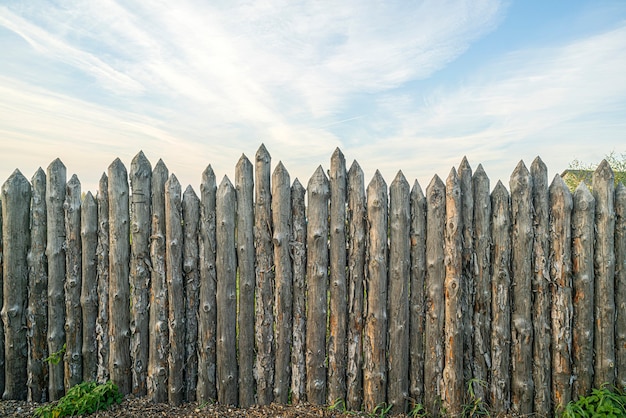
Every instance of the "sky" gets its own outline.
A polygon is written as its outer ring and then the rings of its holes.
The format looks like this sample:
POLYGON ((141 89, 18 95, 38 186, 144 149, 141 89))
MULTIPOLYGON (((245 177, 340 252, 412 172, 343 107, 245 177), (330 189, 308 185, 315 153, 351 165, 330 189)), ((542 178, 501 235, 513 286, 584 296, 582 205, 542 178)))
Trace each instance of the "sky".
POLYGON ((332 153, 339 146, 349 167, 355 159, 365 172, 366 185, 378 168, 389 185, 400 169, 411 185, 416 179, 424 191, 435 174, 444 179, 465 155, 474 171, 481 163, 494 186, 499 179, 508 187, 509 177, 521 159, 529 167, 537 155, 547 164, 550 178, 567 168, 573 159, 596 164, 609 152, 626 153, 626 0, 520 0, 326 1, 152 0, 3 0, 0 4, 0 184, 17 168, 30 180, 38 167, 45 169, 57 157, 67 166, 68 179, 76 173, 84 189, 95 193, 100 176, 118 156, 129 170, 132 159, 141 149, 153 165, 161 158, 182 184, 198 191, 202 172, 210 163, 219 182, 225 174, 234 182, 234 167, 243 153, 252 161, 262 143, 272 156, 272 170, 281 160, 293 180, 297 177, 304 186, 319 165, 328 170, 332 153))

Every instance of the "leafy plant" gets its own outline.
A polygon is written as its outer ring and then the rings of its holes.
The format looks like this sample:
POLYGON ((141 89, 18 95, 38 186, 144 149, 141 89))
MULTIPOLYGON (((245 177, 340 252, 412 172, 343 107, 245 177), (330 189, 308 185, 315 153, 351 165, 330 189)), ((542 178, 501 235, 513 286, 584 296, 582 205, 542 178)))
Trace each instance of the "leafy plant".
POLYGON ((333 404, 328 407, 328 410, 333 411, 346 412, 347 408, 346 403, 344 399, 338 398, 333 404))
POLYGON ((46 358, 43 360, 46 362, 56 365, 60 363, 66 351, 66 344, 63 344, 62 348, 56 352, 52 353, 46 358))
POLYGON ((427 416, 427 413, 424 406, 420 403, 416 403, 411 410, 410 410, 408 415, 413 418, 423 418, 427 416))
POLYGON ((590 395, 579 398, 577 401, 570 401, 565 407, 561 415, 562 418, 588 418, 601 416, 604 417, 612 417, 616 418, 626 416, 626 393, 618 389, 610 390, 605 386, 599 389, 594 388, 590 395))
POLYGON ((467 402, 462 407, 462 416, 470 418, 482 416, 489 416, 490 414, 486 404, 481 397, 477 397, 475 392, 474 385, 479 385, 483 387, 487 386, 486 382, 479 379, 469 379, 467 391, 468 398, 467 402))
POLYGON ((379 404, 374 408, 374 409, 371 414, 372 417, 385 418, 389 413, 392 408, 392 405, 384 402, 379 404))
POLYGON ((35 410, 35 416, 43 418, 58 418, 68 416, 90 414, 99 410, 106 409, 114 403, 121 403, 123 397, 118 388, 111 380, 103 384, 98 384, 95 382, 84 382, 70 388, 64 397, 57 402, 52 404, 39 407, 35 410))

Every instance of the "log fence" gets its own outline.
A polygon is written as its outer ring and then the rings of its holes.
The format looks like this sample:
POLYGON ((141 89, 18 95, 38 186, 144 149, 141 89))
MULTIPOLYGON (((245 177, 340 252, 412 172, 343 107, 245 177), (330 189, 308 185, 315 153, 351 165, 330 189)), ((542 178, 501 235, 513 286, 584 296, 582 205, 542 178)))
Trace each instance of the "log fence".
POLYGON ((473 172, 466 158, 444 181, 435 175, 424 192, 416 180, 412 187, 400 171, 389 187, 378 170, 368 185, 356 160, 348 170, 340 149, 332 155, 328 175, 320 165, 305 187, 280 162, 271 173, 271 155, 261 145, 252 164, 244 155, 236 165, 234 186, 226 176, 219 184, 210 165, 202 174, 200 193, 182 186, 161 160, 153 167, 141 151, 132 161, 129 174, 117 158, 100 180, 97 195, 83 194, 77 176, 66 179, 66 168, 58 158, 28 181, 17 169, 2 186, 0 220, 0 390, 4 398, 45 402, 59 399, 73 385, 86 380, 113 380, 123 393, 173 403, 214 401, 243 407, 271 403, 345 404, 348 409, 372 411, 384 403, 395 413, 407 412, 420 403, 430 415, 457 414, 470 399, 467 387, 493 411, 549 416, 603 384, 626 386, 626 187, 614 184, 613 172, 605 161, 597 168, 591 185, 581 184, 572 194, 558 174, 549 185, 546 167, 538 157, 528 169, 521 161, 511 175, 508 189, 500 180, 493 189, 481 165, 473 172), (47 359, 56 355, 62 357, 58 364, 47 359))

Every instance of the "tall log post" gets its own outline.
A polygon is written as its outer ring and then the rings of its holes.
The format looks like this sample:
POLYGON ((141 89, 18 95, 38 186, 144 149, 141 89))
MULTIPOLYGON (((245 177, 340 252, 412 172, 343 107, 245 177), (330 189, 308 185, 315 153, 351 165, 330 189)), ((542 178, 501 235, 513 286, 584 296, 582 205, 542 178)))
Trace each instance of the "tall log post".
POLYGON ((272 229, 270 171, 271 156, 263 144, 256 153, 255 160, 255 225, 254 229, 256 256, 256 290, 255 295, 256 305, 256 318, 255 322, 256 334, 256 360, 257 404, 266 405, 272 402, 273 398, 274 372, 274 347, 273 334, 274 320, 273 315, 274 291, 274 267, 272 241, 272 229))
POLYGON ((388 345, 387 361, 388 365, 388 381, 387 402, 392 406, 391 413, 402 413, 406 412, 409 395, 409 291, 410 279, 410 187, 401 170, 389 187, 389 269, 387 310, 389 318, 388 345))
POLYGON ((512 276, 511 313, 512 318, 511 329, 512 333, 511 358, 512 365, 511 382, 511 406, 513 411, 523 415, 530 415, 533 410, 534 388, 532 373, 532 354, 533 338, 532 307, 532 285, 531 281, 532 273, 533 240, 532 201, 532 178, 524 163, 520 161, 510 177, 512 229, 512 267, 511 272, 512 276))
POLYGON ((445 202, 445 185, 436 174, 426 189, 426 205, 427 209, 426 220, 426 268, 425 291, 426 304, 425 319, 424 347, 425 355, 424 382, 425 393, 424 400, 426 412, 435 417, 440 415, 441 410, 444 349, 444 281, 445 277, 444 260, 445 202))
POLYGON ((571 194, 561 176, 557 174, 549 188, 550 198, 550 238, 551 246, 550 277, 553 284, 552 291, 552 384, 553 400, 557 413, 561 411, 571 399, 571 383, 573 379, 571 364, 572 334, 572 288, 571 265, 571 214, 573 204, 571 194))
POLYGON ((83 372, 82 381, 96 381, 98 370, 97 343, 96 323, 98 314, 97 251, 97 232, 98 226, 97 209, 97 203, 91 192, 87 192, 81 206, 81 242, 82 286, 80 300, 81 304, 83 328, 82 335, 82 348, 83 372))
POLYGON ((615 217, 615 266, 615 280, 616 328, 616 355, 617 379, 616 386, 622 390, 626 390, 626 188, 622 182, 616 186, 614 199, 615 217))
POLYGON ((572 229, 572 247, 571 251, 572 261, 573 307, 572 363, 572 373, 576 378, 573 383, 572 398, 576 400, 591 393, 593 382, 593 365, 594 293, 593 256, 595 201, 591 193, 583 181, 581 182, 575 191, 573 198, 572 229))
POLYGON ((348 202, 347 215, 349 228, 348 239, 348 320, 347 367, 346 382, 347 390, 346 407, 351 410, 360 410, 363 402, 363 345, 362 341, 364 322, 364 288, 366 245, 366 232, 365 228, 366 214, 366 203, 363 171, 355 160, 347 173, 347 198, 348 202))
POLYGON ((109 380, 110 373, 109 372, 108 361, 110 353, 109 330, 109 312, 108 308, 109 290, 109 213, 108 186, 108 177, 104 172, 99 181, 99 186, 97 195, 98 215, 97 244, 96 253, 97 261, 98 313, 96 325, 97 343, 97 352, 98 366, 97 379, 99 383, 104 383, 109 380))
POLYGON ((216 328, 217 324, 216 291, 217 280, 215 267, 216 247, 216 238, 215 234, 216 228, 216 192, 217 188, 215 175, 210 165, 202 173, 200 204, 199 272, 200 278, 199 290, 198 333, 198 372, 197 399, 199 403, 209 402, 217 399, 216 364, 216 328))
POLYGON ((47 342, 47 311, 48 265, 45 253, 47 244, 46 190, 46 174, 40 167, 31 179, 32 189, 31 203, 30 250, 28 257, 29 271, 27 324, 28 346, 28 400, 32 402, 45 402, 49 399, 47 395, 48 381, 48 366, 43 360, 48 357, 47 342))
MULTIPOLYGON (((46 253, 48 262, 48 354, 62 353, 65 342, 65 294, 63 284, 65 280, 65 221, 63 209, 63 204, 65 200, 66 186, 66 168, 60 160, 56 159, 47 167, 46 202, 48 224, 46 253)), ((59 400, 65 394, 64 379, 64 366, 62 362, 55 364, 49 361, 49 401, 59 400)))
POLYGON ((147 375, 149 344, 149 301, 150 273, 151 265, 149 257, 149 243, 151 219, 151 183, 152 167, 141 150, 132 160, 129 174, 131 190, 130 232, 131 236, 130 283, 131 295, 130 330, 131 334, 130 347, 132 382, 132 393, 136 396, 145 396, 147 392, 147 375))
POLYGON ((238 388, 236 338, 237 306, 236 283, 235 215, 236 205, 236 192, 228 178, 224 177, 217 191, 216 202, 216 238, 217 242, 216 261, 217 283, 217 378, 218 402, 229 405, 237 405, 238 388))
POLYGON ((199 298, 199 278, 198 267, 199 249, 198 245, 199 235, 200 201, 192 187, 188 186, 183 194, 182 206, 183 222, 183 271, 185 295, 185 318, 186 330, 185 334, 184 373, 184 379, 185 401, 193 403, 196 399, 196 395, 198 375, 198 320, 199 298))
MULTIPOLYGON (((4 393, 5 385, 5 339, 3 321, 0 314, 0 392, 4 393)), ((2 224, 2 199, 0 199, 0 278, 3 284, 3 269, 3 259, 2 224)), ((3 285, 0 285, 0 310, 2 305, 3 297, 3 285)))
POLYGON ((553 413, 551 397, 551 321, 550 317, 551 307, 550 279, 549 274, 549 200, 547 168, 538 156, 531 164, 533 216, 533 229, 534 233, 531 287, 534 297, 532 311, 533 331, 533 365, 532 370, 534 386, 534 412, 540 416, 548 416, 553 413))
POLYGON ((245 155, 241 156, 235 168, 235 185, 237 197, 237 239, 238 261, 239 299, 239 312, 238 321, 239 333, 238 337, 239 369, 239 403, 241 407, 246 408, 254 404, 255 397, 254 365, 255 361, 255 266, 254 229, 254 187, 253 166, 245 155))
POLYGON ((305 360, 306 346, 305 342, 306 330, 306 269, 307 265, 306 250, 307 231, 305 197, 306 192, 299 180, 295 179, 291 188, 292 223, 291 240, 291 253, 293 273, 293 332, 291 356, 291 398, 293 405, 305 401, 306 389, 306 375, 305 360))
POLYGON ((27 259, 30 240, 30 217, 31 185, 19 170, 15 170, 2 187, 2 216, 0 220, 2 224, 3 261, 2 265, 3 275, 2 279, 3 297, 1 314, 4 327, 4 336, 5 378, 2 399, 26 400, 28 346, 26 313, 28 282, 28 263, 27 259))
POLYGON ((307 241, 307 316, 306 339, 306 389, 308 402, 322 406, 326 401, 326 370, 325 366, 326 356, 327 293, 328 269, 328 252, 327 239, 329 231, 328 222, 328 210, 329 188, 328 180, 321 166, 319 166, 309 181, 307 189, 308 212, 307 241))
POLYGON ((594 301, 595 311, 594 348, 595 353, 594 374, 594 387, 600 387, 605 384, 613 386, 615 382, 615 317, 615 256, 614 249, 615 223, 614 200, 614 174, 607 161, 603 160, 593 174, 593 195, 596 203, 595 220, 595 229, 596 233, 594 255, 594 274, 595 278, 594 301))
POLYGON ((109 219, 110 231, 109 264, 110 273, 109 314, 110 321, 109 326, 110 347, 109 366, 111 379, 118 387, 121 393, 125 395, 131 392, 130 329, 130 306, 129 270, 130 246, 129 215, 129 188, 127 172, 121 160, 117 158, 108 168, 109 219))
POLYGON ((492 205, 492 238, 493 242, 492 259, 492 319, 491 352, 492 367, 491 376, 491 404, 495 413, 503 413, 508 411, 510 404, 510 377, 511 317, 510 294, 511 234, 510 198, 508 191, 499 180, 491 195, 492 205))

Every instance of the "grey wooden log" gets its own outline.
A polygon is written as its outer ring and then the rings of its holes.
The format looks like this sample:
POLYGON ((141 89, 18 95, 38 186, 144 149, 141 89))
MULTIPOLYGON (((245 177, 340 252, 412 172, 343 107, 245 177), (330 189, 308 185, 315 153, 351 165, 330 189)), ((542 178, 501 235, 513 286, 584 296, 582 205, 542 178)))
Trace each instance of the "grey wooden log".
POLYGON ((329 174, 330 192, 330 236, 329 249, 330 253, 329 322, 328 351, 328 385, 327 402, 331 405, 338 400, 345 401, 346 397, 347 327, 347 305, 346 262, 346 164, 344 155, 337 147, 331 157, 329 174))
POLYGON ((538 156, 531 165, 531 173, 533 189, 532 200, 534 210, 533 219, 534 238, 533 243, 533 253, 532 292, 534 296, 532 311, 533 327, 533 380, 535 389, 534 394, 534 412, 540 416, 548 416, 553 413, 551 397, 551 358, 550 354, 551 338, 551 302, 549 268, 548 264, 550 251, 549 246, 549 201, 547 168, 538 156))
POLYGON ((216 221, 216 182, 215 175, 210 165, 202 172, 200 203, 199 273, 200 279, 199 287, 198 336, 198 370, 197 399, 199 403, 205 403, 217 399, 216 366, 216 285, 217 281, 215 266, 216 239, 215 235, 216 221))
POLYGON ((289 400, 289 392, 291 380, 291 369, 290 365, 293 323, 292 319, 293 297, 292 272, 289 243, 291 239, 291 192, 289 175, 283 164, 279 162, 272 175, 272 197, 273 237, 275 272, 275 292, 274 315, 276 323, 274 334, 276 359, 275 366, 274 389, 274 401, 283 404, 287 404, 289 400))
POLYGON ((472 177, 473 199, 473 228, 474 232, 473 249, 475 256, 475 261, 472 267, 473 280, 475 288, 474 292, 472 325, 474 330, 472 367, 473 377, 477 383, 473 387, 476 398, 485 401, 489 401, 489 376, 491 365, 491 284, 490 270, 491 264, 491 212, 490 181, 483 168, 480 164, 472 177))
MULTIPOLYGON (((63 208, 66 190, 66 168, 60 160, 56 159, 47 167, 46 203, 48 227, 47 232, 47 243, 46 254, 48 261, 48 354, 62 353, 65 342, 65 294, 63 284, 65 280, 65 222, 63 208)), ((49 361, 49 384, 48 393, 50 402, 60 399, 65 394, 64 381, 64 366, 62 362, 55 364, 49 361)))
POLYGON ((297 178, 292 183, 291 194, 292 217, 291 252, 293 275, 293 331, 291 357, 291 398, 293 405, 305 401, 306 389, 305 352, 306 320, 306 269, 307 265, 306 250, 307 229, 305 199, 306 191, 297 178))
POLYGON ((104 172, 99 181, 99 186, 97 195, 98 213, 97 247, 96 249, 97 265, 98 313, 96 325, 97 342, 98 374, 97 379, 99 383, 104 383, 108 380, 110 375, 108 362, 110 349, 109 332, 109 312, 108 308, 109 288, 109 211, 108 188, 108 177, 104 172))
POLYGON ((306 349, 306 385, 307 401, 313 404, 322 405, 326 402, 326 340, 327 306, 328 256, 327 240, 329 231, 328 218, 329 183, 321 166, 319 166, 310 179, 307 187, 308 217, 307 234, 307 292, 306 296, 307 304, 306 349))
POLYGON ((550 277, 553 284, 552 289, 552 309, 551 313, 552 321, 552 387, 553 403, 557 413, 560 413, 571 399, 571 383, 573 379, 571 364, 572 334, 572 316, 573 312, 572 301, 571 250, 571 215, 573 204, 571 194, 561 176, 557 174, 549 187, 550 201, 550 240, 551 244, 550 277))
POLYGON ((198 331, 199 287, 199 274, 198 269, 199 249, 198 245, 199 235, 200 201, 192 187, 188 186, 183 194, 182 206, 183 220, 183 275, 185 294, 185 320, 186 330, 185 334, 184 373, 184 399, 188 402, 195 402, 198 376, 198 357, 197 353, 198 331))
POLYGON ((239 403, 241 407, 246 408, 254 404, 255 400, 255 384, 254 375, 255 353, 255 259, 254 236, 254 187, 253 166, 246 156, 242 155, 235 168, 235 185, 237 196, 237 233, 239 296, 239 311, 238 322, 239 332, 238 339, 239 361, 239 403))
POLYGON ((426 199, 419 184, 416 179, 411 189, 410 200, 410 255, 411 259, 410 270, 410 320, 409 343, 409 395, 411 402, 409 409, 424 403, 424 340, 425 324, 424 320, 425 310, 425 298, 424 289, 426 270, 426 199))
POLYGON ((168 300, 169 328, 168 385, 168 403, 180 406, 184 400, 184 369, 185 347, 185 298, 182 265, 183 242, 182 219, 181 186, 175 175, 172 173, 165 184, 165 201, 166 255, 165 262, 168 300))
MULTIPOLYGON (((5 385, 5 340, 3 320, 0 314, 0 392, 4 393, 5 385)), ((2 199, 0 199, 0 280, 3 280, 3 261, 2 222, 2 199)), ((0 285, 0 310, 2 305, 3 297, 3 287, 4 286, 0 285)))
POLYGON ((626 188, 623 183, 619 183, 616 187, 614 196, 615 224, 615 286, 616 322, 616 354, 617 380, 616 385, 620 388, 626 388, 626 188))
POLYGON ((130 327, 130 295, 129 276, 130 246, 129 215, 129 186, 127 172, 121 160, 117 158, 108 168, 109 220, 110 233, 109 260, 110 281, 109 290, 109 330, 110 344, 109 367, 111 380, 116 384, 123 395, 129 394, 131 390, 130 327))
POLYGON ((532 361, 533 357, 532 288, 533 224, 532 213, 532 178, 524 162, 520 161, 510 177, 512 238, 511 244, 512 248, 511 258, 512 262, 511 275, 512 285, 511 302, 512 309, 511 316, 512 320, 511 327, 512 337, 511 354, 511 406, 513 411, 523 415, 531 414, 533 410, 534 388, 532 373, 532 361))
POLYGON ((149 249, 149 245, 151 218, 151 188, 152 166, 141 150, 132 160, 129 174, 131 191, 130 233, 131 237, 130 282, 131 295, 130 352, 132 367, 132 393, 136 396, 145 396, 147 392, 147 375, 149 344, 149 295, 151 268, 149 249))
POLYGON ((387 403, 392 406, 390 413, 406 413, 409 395, 409 300, 410 272, 410 187, 401 170, 389 187, 389 263, 387 311, 388 315, 388 351, 387 356, 388 378, 387 403))
POLYGON ((98 364, 97 341, 96 323, 98 315, 98 287, 97 276, 98 206, 96 200, 91 192, 87 192, 81 206, 81 244, 82 284, 80 300, 81 304, 83 328, 82 335, 82 348, 83 372, 82 381, 96 381, 98 373, 98 364))
POLYGON ((169 176, 168 170, 163 161, 159 160, 153 169, 151 182, 152 202, 152 212, 150 246, 150 258, 152 267, 151 276, 150 303, 150 318, 149 322, 150 336, 149 361, 148 365, 147 388, 148 396, 153 402, 162 403, 168 401, 168 357, 169 349, 168 304, 168 288, 166 278, 166 226, 165 203, 165 185, 169 176))
POLYGON ((77 176, 73 175, 67 184, 65 204, 64 202, 66 234, 66 264, 65 295, 66 321, 65 320, 66 342, 64 381, 66 391, 77 384, 81 383, 83 378, 82 363, 82 313, 80 300, 82 287, 81 230, 80 220, 81 216, 81 186, 77 176))
POLYGON ((217 244, 216 259, 217 285, 217 379, 218 401, 223 404, 232 405, 237 405, 238 388, 237 365, 236 334, 237 313, 235 226, 236 196, 235 190, 228 178, 224 177, 217 191, 216 200, 216 240, 217 244))
POLYGON ((31 185, 19 170, 15 170, 2 186, 2 232, 3 256, 2 265, 3 275, 2 279, 3 297, 1 314, 4 327, 5 371, 4 391, 2 396, 2 400, 26 400, 28 347, 26 321, 26 311, 28 292, 28 263, 27 259, 30 242, 30 217, 31 185))
POLYGON ((442 401, 447 412, 453 414, 459 414, 463 403, 463 385, 464 381, 463 370, 464 325, 463 314, 463 309, 462 256, 462 241, 463 237, 461 188, 456 171, 453 167, 446 181, 446 212, 444 258, 445 269, 444 292, 444 348, 445 352, 444 359, 442 401))
POLYGON ((444 256, 445 206, 445 185, 436 174, 426 189, 426 206, 427 210, 426 219, 426 267, 425 290, 426 309, 425 313, 424 348, 425 355, 424 384, 425 391, 424 404, 427 413, 433 416, 439 416, 442 398, 442 382, 444 351, 444 281, 445 277, 444 256))
POLYGON ((387 305, 388 227, 388 199, 387 186, 378 169, 366 189, 367 200, 368 244, 369 256, 366 279, 366 302, 365 321, 363 339, 364 363, 363 401, 365 410, 371 412, 380 404, 386 400, 387 384, 388 379, 386 363, 387 329, 388 322, 387 305))
POLYGON ((594 300, 595 311, 594 348, 595 354, 594 361, 594 387, 601 387, 604 383, 611 387, 615 382, 615 304, 614 294, 615 288, 615 258, 614 249, 615 223, 614 200, 614 174, 607 161, 603 160, 594 173, 592 183, 593 195, 596 203, 595 222, 594 275, 595 279, 594 300))
POLYGON ((510 404, 510 373, 511 317, 510 294, 511 279, 510 275, 511 249, 511 228, 510 199, 508 191, 499 180, 491 195, 492 205, 492 238, 493 242, 492 259, 492 310, 491 356, 492 366, 490 387, 491 393, 491 405, 495 413, 503 413, 508 411, 510 404))
POLYGON ((32 188, 31 205, 30 248, 28 257, 29 271, 28 296, 27 329, 29 343, 28 364, 28 400, 32 402, 46 402, 48 398, 47 394, 48 382, 48 366, 43 360, 48 357, 47 342, 47 309, 48 265, 45 253, 47 240, 46 195, 46 174, 40 167, 31 179, 32 188))
POLYGON ((273 334, 274 320, 273 315, 274 291, 274 281, 272 235, 272 229, 270 171, 271 156, 262 144, 255 155, 255 214, 254 238, 256 254, 256 273, 255 310, 256 314, 255 327, 256 355, 255 373, 256 381, 257 403, 262 406, 271 403, 273 399, 274 360, 274 347, 273 334))
POLYGON ((573 330, 572 341, 572 372, 576 377, 573 383, 572 392, 572 398, 576 400, 591 393, 593 382, 593 365, 594 293, 593 256, 595 201, 585 183, 581 182, 575 191, 573 198, 572 227, 572 244, 571 255, 572 259, 573 313, 572 326, 573 330))
POLYGON ((366 245, 366 232, 365 228, 366 214, 366 202, 363 171, 357 162, 353 161, 347 175, 347 198, 348 202, 347 215, 349 229, 348 234, 348 318, 347 341, 347 365, 346 382, 347 388, 346 407, 351 410, 361 410, 363 398, 363 348, 362 338, 364 323, 364 288, 366 245))

